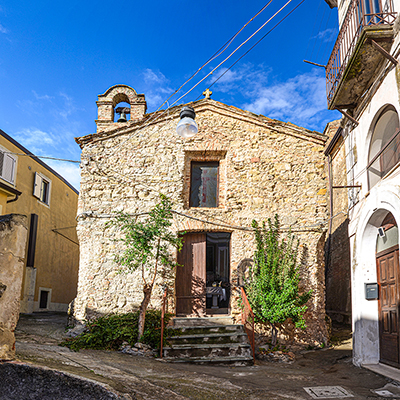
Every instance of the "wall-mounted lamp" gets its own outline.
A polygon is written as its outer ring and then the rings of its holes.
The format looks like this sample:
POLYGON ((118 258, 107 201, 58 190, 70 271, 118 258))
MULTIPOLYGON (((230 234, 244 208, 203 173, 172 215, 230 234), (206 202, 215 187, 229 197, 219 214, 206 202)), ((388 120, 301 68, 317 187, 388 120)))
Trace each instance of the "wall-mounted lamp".
POLYGON ((177 128, 176 128, 178 135, 184 138, 188 138, 192 137, 198 133, 198 126, 194 119, 195 119, 195 112, 193 108, 188 106, 186 106, 181 109, 180 116, 181 119, 177 125, 177 128))

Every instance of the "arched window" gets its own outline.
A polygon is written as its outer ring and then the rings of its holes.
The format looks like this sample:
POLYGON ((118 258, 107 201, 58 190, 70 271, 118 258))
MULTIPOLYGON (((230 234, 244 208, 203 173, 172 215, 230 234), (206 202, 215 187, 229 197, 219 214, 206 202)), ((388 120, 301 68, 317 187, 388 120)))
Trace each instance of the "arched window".
POLYGON ((392 106, 388 106, 383 111, 376 121, 373 130, 369 152, 367 172, 368 170, 368 184, 370 189, 392 169, 400 160, 400 142, 399 129, 400 127, 398 114, 392 106))

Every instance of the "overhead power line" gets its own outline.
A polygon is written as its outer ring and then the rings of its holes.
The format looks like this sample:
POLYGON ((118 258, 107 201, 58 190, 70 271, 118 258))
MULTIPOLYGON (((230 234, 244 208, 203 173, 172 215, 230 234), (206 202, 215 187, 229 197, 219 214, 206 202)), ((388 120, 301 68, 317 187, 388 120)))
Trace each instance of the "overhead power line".
MULTIPOLYGON (((244 57, 256 46, 270 33, 278 26, 290 15, 306 0, 303 0, 292 10, 283 18, 272 28, 262 37, 248 50, 238 59, 220 75, 208 88, 209 89, 223 77, 226 73, 244 57)), ((201 95, 196 99, 197 101, 201 96, 201 95)))
POLYGON ((20 156, 27 156, 35 158, 46 159, 48 159, 58 161, 62 161, 67 162, 76 163, 80 164, 81 161, 72 160, 53 157, 47 156, 39 156, 32 153, 20 153, 8 152, 4 152, 4 154, 8 154, 20 156))
MULTIPOLYGON (((167 113, 169 109, 179 102, 182 99, 192 91, 206 79, 211 75, 221 66, 228 60, 242 47, 250 40, 268 24, 272 20, 286 8, 293 0, 288 0, 284 6, 283 6, 274 14, 252 34, 244 41, 238 46, 222 61, 214 68, 204 77, 181 96, 176 100, 165 110, 161 113, 154 116, 154 118, 151 117, 147 122, 142 128, 135 132, 137 134, 142 131, 148 126, 152 123, 156 121, 167 113)), ((113 152, 108 155, 111 156, 120 149, 123 144, 130 140, 131 136, 129 135, 126 140, 122 141, 119 145, 114 148, 113 152)), ((157 110, 159 110, 161 106, 157 110)))
POLYGON ((261 10, 258 12, 245 24, 223 45, 192 75, 177 89, 160 105, 156 111, 159 111, 162 107, 164 105, 169 102, 167 101, 176 94, 191 80, 207 65, 212 61, 218 57, 224 52, 225 52, 234 40, 244 28, 266 9, 270 5, 273 0, 270 0, 267 4, 263 6, 261 10))

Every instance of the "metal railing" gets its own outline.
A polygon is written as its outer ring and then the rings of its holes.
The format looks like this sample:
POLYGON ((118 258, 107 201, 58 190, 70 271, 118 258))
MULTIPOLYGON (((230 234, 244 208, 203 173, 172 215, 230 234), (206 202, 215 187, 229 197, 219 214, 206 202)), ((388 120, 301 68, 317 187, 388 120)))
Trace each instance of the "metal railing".
POLYGON ((255 345, 254 322, 254 315, 243 287, 241 287, 241 296, 243 308, 241 316, 243 326, 248 337, 252 350, 253 358, 255 362, 255 345))
POLYGON ((339 83, 344 71, 355 48, 357 41, 360 36, 363 29, 368 26, 389 25, 393 24, 397 14, 394 11, 392 0, 386 0, 382 6, 382 0, 352 0, 343 22, 335 44, 326 68, 326 77, 328 106, 330 105, 339 83))
POLYGON ((161 323, 161 332, 160 351, 160 358, 163 358, 163 354, 164 330, 164 325, 165 313, 167 298, 167 287, 165 287, 165 288, 162 300, 162 304, 161 323))
POLYGON ((392 170, 400 161, 400 130, 397 130, 396 132, 382 148, 372 159, 367 165, 368 189, 370 189, 380 180, 392 170))

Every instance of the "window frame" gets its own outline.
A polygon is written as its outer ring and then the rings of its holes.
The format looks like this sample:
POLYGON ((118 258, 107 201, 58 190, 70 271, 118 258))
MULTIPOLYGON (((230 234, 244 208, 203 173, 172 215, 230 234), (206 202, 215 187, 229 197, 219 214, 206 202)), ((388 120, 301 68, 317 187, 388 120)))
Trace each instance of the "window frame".
POLYGON ((33 196, 37 198, 38 199, 40 203, 45 205, 50 206, 51 191, 52 181, 46 176, 39 172, 35 172, 33 190, 33 196), (43 192, 43 183, 47 183, 47 189, 46 196, 44 199, 43 192))
MULTIPOLYGON (((373 125, 372 133, 370 138, 368 152, 368 162, 366 167, 367 175, 368 186, 368 190, 370 190, 381 180, 385 178, 392 170, 398 166, 400 159, 400 153, 397 155, 398 159, 393 165, 388 168, 387 164, 385 169, 380 171, 382 174, 379 179, 373 184, 371 184, 370 174, 369 170, 372 166, 384 153, 393 143, 396 138, 400 133, 400 119, 399 115, 394 107, 389 105, 389 106, 384 107, 382 111, 378 115, 373 125), (380 149, 371 160, 369 160, 372 146, 374 142, 374 138, 377 131, 377 125, 380 120, 388 111, 393 111, 397 114, 398 122, 399 127, 395 131, 392 135, 387 141, 380 149)), ((381 168, 385 165, 380 165, 381 168)))
POLYGON ((183 175, 182 196, 184 209, 188 210, 192 209, 193 210, 213 211, 225 209, 226 205, 227 185, 227 162, 226 158, 227 152, 226 150, 185 150, 182 174, 183 175), (191 162, 197 162, 201 163, 206 162, 218 162, 218 207, 190 207, 191 181, 191 162))

